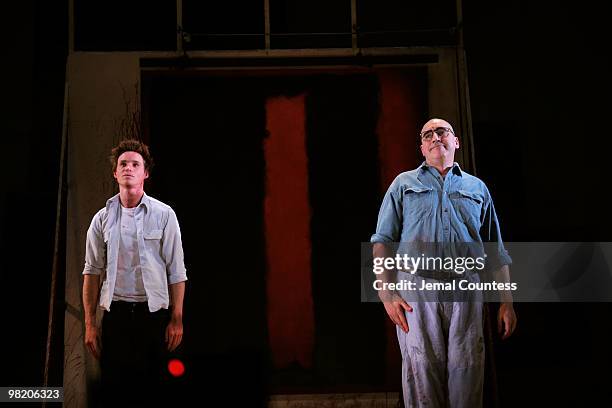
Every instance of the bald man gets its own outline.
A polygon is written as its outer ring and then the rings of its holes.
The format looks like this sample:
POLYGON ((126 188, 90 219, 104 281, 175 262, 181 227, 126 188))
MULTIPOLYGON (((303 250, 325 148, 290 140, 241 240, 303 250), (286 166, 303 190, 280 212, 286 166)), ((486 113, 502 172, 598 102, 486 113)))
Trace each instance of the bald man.
MULTIPOLYGON (((376 232, 371 239, 375 258, 394 256, 398 245, 433 243, 458 247, 463 244, 483 246, 485 242, 493 242, 494 253, 487 252, 487 264, 497 281, 509 282, 509 266, 512 261, 503 245, 500 229, 490 193, 482 181, 462 170, 454 160, 455 152, 461 145, 450 123, 442 119, 434 118, 425 123, 420 134, 420 148, 425 160, 418 168, 398 175, 385 194, 379 213, 376 232)), ((381 290, 379 294, 389 318, 395 323, 402 356, 402 381, 405 407, 482 407, 484 369, 484 348, 482 318, 482 297, 463 298, 461 302, 450 302, 431 291, 381 290)), ((471 282, 480 282, 480 275, 475 271, 459 274, 453 271, 430 270, 422 268, 415 271, 392 270, 393 274, 384 274, 384 281, 414 281, 414 288, 422 288, 424 283, 444 283, 460 277, 471 282)), ((509 338, 517 325, 510 292, 501 292, 498 327, 503 339, 509 338)))

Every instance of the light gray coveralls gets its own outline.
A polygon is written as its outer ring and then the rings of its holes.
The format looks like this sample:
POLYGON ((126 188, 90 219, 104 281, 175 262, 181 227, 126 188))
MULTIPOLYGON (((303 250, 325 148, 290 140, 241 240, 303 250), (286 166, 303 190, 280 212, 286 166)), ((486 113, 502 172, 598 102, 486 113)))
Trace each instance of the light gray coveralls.
MULTIPOLYGON (((484 355, 482 302, 476 301, 452 302, 432 301, 431 297, 415 299, 419 292, 400 291, 401 296, 412 306, 414 312, 405 312, 410 332, 406 333, 398 326, 397 333, 402 355, 402 381, 405 407, 461 407, 472 408, 482 406, 484 370, 484 355)), ((482 181, 460 169, 457 162, 443 179, 437 170, 424 162, 417 169, 402 173, 393 181, 385 195, 379 213, 376 232, 371 239, 371 243, 456 243, 469 242, 473 243, 494 242, 496 250, 487 254, 487 269, 494 270, 511 263, 511 259, 504 248, 497 218, 490 193, 482 181)), ((398 272, 398 279, 414 281, 419 288, 422 280, 436 282, 435 275, 425 277, 419 272, 413 274, 398 272)), ((477 273, 466 278, 474 283, 480 281, 477 273)))

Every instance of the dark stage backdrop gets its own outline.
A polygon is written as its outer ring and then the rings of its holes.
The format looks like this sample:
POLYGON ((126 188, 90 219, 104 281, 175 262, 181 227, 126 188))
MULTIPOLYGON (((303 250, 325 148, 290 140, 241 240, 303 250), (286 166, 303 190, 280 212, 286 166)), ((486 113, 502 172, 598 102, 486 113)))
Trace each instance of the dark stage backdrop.
POLYGON ((231 390, 237 381, 261 395, 268 392, 399 390, 400 364, 394 331, 390 330, 382 306, 359 303, 360 284, 357 276, 359 243, 368 240, 374 229, 382 195, 396 174, 417 165, 417 130, 426 117, 426 73, 421 69, 354 73, 320 74, 284 76, 273 74, 245 77, 216 75, 176 78, 152 75, 144 79, 143 91, 146 133, 157 164, 148 187, 151 194, 174 207, 181 223, 189 279, 185 310, 185 341, 179 354, 189 368, 183 381, 192 384, 211 384, 231 390))

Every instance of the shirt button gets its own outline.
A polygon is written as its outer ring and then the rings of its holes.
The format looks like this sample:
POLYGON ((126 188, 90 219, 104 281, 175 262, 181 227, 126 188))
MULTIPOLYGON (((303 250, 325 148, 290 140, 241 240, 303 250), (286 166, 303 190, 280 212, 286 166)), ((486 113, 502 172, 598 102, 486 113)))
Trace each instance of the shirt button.
POLYGON ((448 212, 448 208, 447 210, 445 207, 444 212, 448 212))

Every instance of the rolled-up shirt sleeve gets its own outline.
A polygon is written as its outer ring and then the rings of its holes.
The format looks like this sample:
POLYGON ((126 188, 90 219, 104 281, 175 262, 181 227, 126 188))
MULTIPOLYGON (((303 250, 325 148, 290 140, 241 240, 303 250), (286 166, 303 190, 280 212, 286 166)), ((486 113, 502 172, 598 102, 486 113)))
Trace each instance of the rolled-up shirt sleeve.
POLYGON ((485 191, 486 196, 485 205, 481 217, 481 223, 482 227, 480 232, 481 238, 487 250, 487 266, 489 270, 497 270, 503 266, 512 264, 512 260, 508 252, 505 248, 501 235, 501 231, 498 219, 491 196, 487 188, 485 191))
POLYGON ((400 199, 401 196, 398 190, 396 182, 393 182, 387 191, 383 199, 379 212, 377 223, 376 231, 371 237, 371 243, 375 243, 398 242, 401 236, 402 220, 402 203, 400 199))
POLYGON ((83 275, 89 274, 98 275, 102 274, 106 266, 106 245, 104 241, 101 224, 101 213, 105 210, 101 210, 95 214, 88 230, 86 240, 85 263, 83 275))
POLYGON ((170 208, 168 216, 168 220, 165 227, 162 242, 162 255, 166 265, 166 271, 168 278, 168 284, 172 284, 188 280, 187 279, 186 270, 184 262, 184 257, 180 230, 177 218, 175 212, 170 208))

